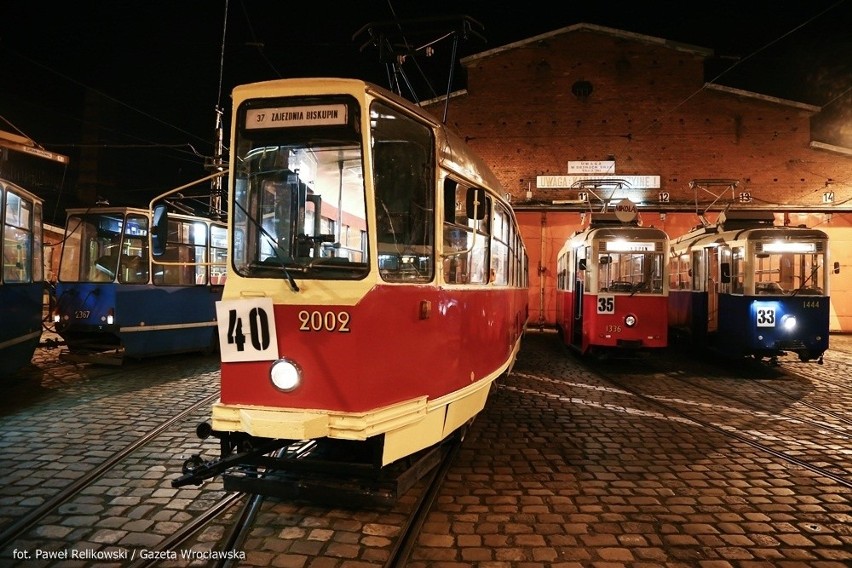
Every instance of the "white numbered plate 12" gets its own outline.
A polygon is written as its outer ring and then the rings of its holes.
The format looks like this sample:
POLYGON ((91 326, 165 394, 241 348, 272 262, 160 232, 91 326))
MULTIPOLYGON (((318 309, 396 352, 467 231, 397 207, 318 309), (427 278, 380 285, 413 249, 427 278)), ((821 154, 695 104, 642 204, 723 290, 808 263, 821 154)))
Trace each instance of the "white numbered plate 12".
POLYGON ((216 301, 217 321, 220 349, 221 362, 258 361, 271 361, 279 358, 272 298, 258 297, 235 300, 216 301))

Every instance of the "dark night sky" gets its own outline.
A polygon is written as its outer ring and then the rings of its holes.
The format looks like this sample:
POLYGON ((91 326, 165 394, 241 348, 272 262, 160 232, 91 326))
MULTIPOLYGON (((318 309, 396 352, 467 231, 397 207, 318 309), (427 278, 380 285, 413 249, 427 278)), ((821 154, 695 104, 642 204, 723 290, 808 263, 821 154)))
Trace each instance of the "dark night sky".
MULTIPOLYGON (((210 0, 84 1, 52 4, 0 0, 0 130, 23 132, 48 149, 75 157, 83 145, 96 141, 106 149, 100 154, 120 165, 123 194, 112 203, 138 201, 204 174, 203 156, 212 154, 214 109, 219 104, 228 116, 230 90, 238 83, 299 76, 342 76, 364 78, 388 87, 385 71, 374 48, 359 50, 366 37, 353 39, 354 33, 367 23, 464 14, 481 23, 485 42, 470 40, 460 45, 460 57, 582 22, 597 24, 714 49, 718 59, 709 62, 708 81, 736 62, 736 66, 716 79, 719 83, 820 106, 833 114, 843 114, 847 129, 852 128, 850 87, 852 79, 852 0, 717 0, 698 4, 681 0, 588 2, 469 0, 422 2, 375 0, 356 1, 210 0), (103 97, 95 112, 87 111, 84 102, 93 100, 92 92, 103 97)), ((442 42, 424 67, 434 71, 437 91, 445 89, 450 43, 442 42)))

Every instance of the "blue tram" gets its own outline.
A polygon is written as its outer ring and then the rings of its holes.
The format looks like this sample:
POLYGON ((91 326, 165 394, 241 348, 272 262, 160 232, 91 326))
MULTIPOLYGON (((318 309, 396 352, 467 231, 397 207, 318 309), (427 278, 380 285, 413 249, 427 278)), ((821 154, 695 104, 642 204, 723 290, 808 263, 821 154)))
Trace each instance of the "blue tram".
POLYGON ((665 318, 668 290, 667 264, 665 257, 669 241, 666 232, 656 228, 639 226, 635 216, 626 220, 619 219, 616 213, 592 213, 590 225, 570 237, 557 255, 556 323, 560 336, 566 345, 583 354, 613 354, 666 348, 668 338, 667 323, 665 318))
POLYGON ((192 215, 171 214, 164 234, 166 254, 155 258, 150 254, 149 247, 152 219, 148 210, 109 206, 68 211, 56 292, 55 326, 68 348, 65 358, 119 365, 125 356, 135 358, 184 352, 216 350, 217 342, 215 302, 221 298, 226 273, 227 229, 224 223, 192 215))
POLYGON ((0 179, 0 238, 3 254, 3 269, 0 275, 0 377, 4 377, 30 362, 41 338, 43 309, 42 208, 42 200, 18 186, 0 179))
POLYGON ((790 352, 797 354, 801 361, 817 360, 821 363, 829 342, 828 237, 824 232, 804 227, 776 226, 772 211, 730 210, 720 214, 716 224, 702 225, 673 241, 670 260, 669 322, 671 335, 696 346, 710 348, 733 357, 751 357, 776 361, 778 356, 790 352))

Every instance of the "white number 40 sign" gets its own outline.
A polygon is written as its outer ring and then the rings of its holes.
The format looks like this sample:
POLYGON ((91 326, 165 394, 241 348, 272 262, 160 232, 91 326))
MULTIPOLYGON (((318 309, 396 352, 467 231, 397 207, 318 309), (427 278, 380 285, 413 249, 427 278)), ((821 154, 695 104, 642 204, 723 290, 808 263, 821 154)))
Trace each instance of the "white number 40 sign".
POLYGON ((279 357, 272 299, 265 297, 247 299, 220 301, 216 303, 217 319, 221 361, 226 362, 275 360, 279 357))

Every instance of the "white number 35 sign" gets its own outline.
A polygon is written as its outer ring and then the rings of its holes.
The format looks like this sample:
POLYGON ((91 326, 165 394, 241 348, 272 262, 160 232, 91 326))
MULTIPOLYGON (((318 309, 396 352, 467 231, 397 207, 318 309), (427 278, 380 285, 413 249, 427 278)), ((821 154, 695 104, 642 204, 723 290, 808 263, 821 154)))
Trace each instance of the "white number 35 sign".
POLYGON ((253 298, 248 299, 222 301, 216 302, 217 321, 221 361, 226 362, 275 360, 279 357, 272 298, 253 298))

